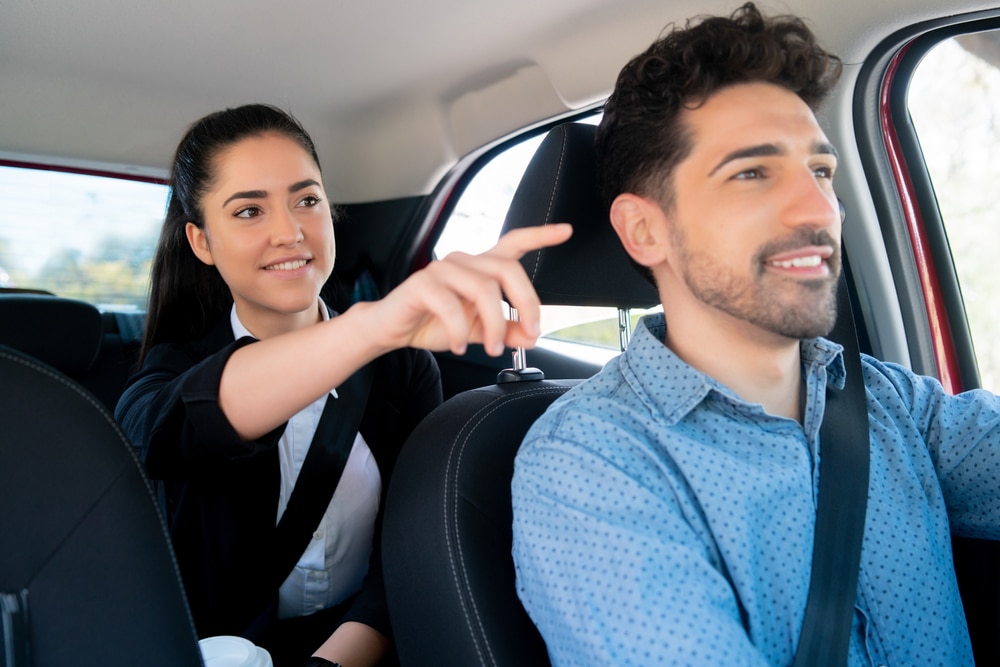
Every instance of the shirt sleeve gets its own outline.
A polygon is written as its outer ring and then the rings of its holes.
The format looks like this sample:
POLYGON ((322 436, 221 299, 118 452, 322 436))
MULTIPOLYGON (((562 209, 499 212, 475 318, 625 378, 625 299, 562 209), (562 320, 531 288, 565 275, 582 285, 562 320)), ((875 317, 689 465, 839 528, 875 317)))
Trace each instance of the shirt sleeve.
POLYGON ((553 665, 763 665, 767 663, 747 636, 733 589, 711 549, 693 526, 677 478, 665 473, 662 466, 646 456, 619 456, 618 452, 641 452, 643 448, 630 433, 604 431, 591 443, 575 442, 549 434, 536 424, 518 454, 512 486, 514 519, 514 554, 519 598, 544 637, 553 665), (612 441, 614 451, 600 444, 612 441))
POLYGON ((913 460, 929 455, 943 495, 952 532, 958 536, 1000 540, 1000 398, 987 390, 976 389, 953 395, 947 393, 936 379, 916 374, 901 366, 866 358, 866 381, 874 407, 873 420, 884 423, 891 420, 902 437, 902 447, 922 447, 925 451, 912 453, 913 460))

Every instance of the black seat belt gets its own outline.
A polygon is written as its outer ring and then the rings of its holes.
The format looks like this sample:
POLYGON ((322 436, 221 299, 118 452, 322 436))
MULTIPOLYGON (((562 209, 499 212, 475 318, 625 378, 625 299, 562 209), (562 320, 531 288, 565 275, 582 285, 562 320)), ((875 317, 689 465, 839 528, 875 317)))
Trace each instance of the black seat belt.
POLYGON ((275 583, 269 590, 278 590, 302 556, 328 507, 348 459, 365 410, 371 386, 371 368, 366 365, 337 388, 338 398, 328 397, 314 436, 284 512, 276 527, 274 542, 277 547, 273 572, 275 583))
POLYGON ((846 279, 842 273, 838 287, 838 322, 831 337, 843 345, 846 382, 843 391, 828 385, 826 406, 820 433, 819 483, 811 579, 802 629, 793 667, 844 667, 847 663, 850 635, 853 618, 868 496, 870 447, 867 405, 858 343, 846 279))

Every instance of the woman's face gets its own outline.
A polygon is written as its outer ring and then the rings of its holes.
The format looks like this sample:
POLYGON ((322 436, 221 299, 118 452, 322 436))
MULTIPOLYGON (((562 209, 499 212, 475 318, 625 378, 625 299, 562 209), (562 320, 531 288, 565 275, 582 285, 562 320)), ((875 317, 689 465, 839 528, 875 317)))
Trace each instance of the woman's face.
POLYGON ((333 269, 335 251, 332 218, 319 169, 308 152, 295 141, 278 132, 244 139, 221 152, 215 159, 215 183, 201 203, 205 222, 203 230, 188 222, 187 235, 192 248, 201 261, 216 267, 231 291, 240 320, 255 336, 263 338, 311 324, 319 319, 318 294, 333 269))

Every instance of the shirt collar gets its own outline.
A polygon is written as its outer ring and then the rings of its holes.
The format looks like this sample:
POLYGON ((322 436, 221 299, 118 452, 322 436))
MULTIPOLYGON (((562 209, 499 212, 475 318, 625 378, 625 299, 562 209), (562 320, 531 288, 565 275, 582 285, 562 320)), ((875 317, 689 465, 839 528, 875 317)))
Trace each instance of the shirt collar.
MULTIPOLYGON (((238 316, 234 302, 231 312, 230 320, 234 336, 236 340, 245 337, 257 338, 243 325, 238 316)), ((330 320, 330 315, 329 310, 320 298, 319 303, 320 311, 324 321, 330 320)), ((335 398, 340 398, 335 388, 328 392, 335 398)))
MULTIPOLYGON (((682 360, 664 344, 666 329, 665 317, 661 312, 642 317, 636 328, 627 350, 620 356, 621 369, 626 381, 649 408, 670 422, 677 422, 712 394, 731 402, 745 403, 731 389, 709 376, 695 369, 682 360), (664 386, 669 386, 671 391, 663 391, 664 386)), ((827 381, 838 388, 843 388, 846 374, 843 359, 843 348, 838 344, 822 338, 803 340, 800 346, 804 377, 809 377, 811 371, 825 366, 827 381)))
MULTIPOLYGON (((230 321, 234 336, 237 340, 243 337, 248 337, 257 338, 242 323, 237 314, 235 303, 234 302, 231 311, 230 321)), ((320 297, 319 302, 320 311, 324 322, 330 319, 329 311, 322 299, 320 297)))

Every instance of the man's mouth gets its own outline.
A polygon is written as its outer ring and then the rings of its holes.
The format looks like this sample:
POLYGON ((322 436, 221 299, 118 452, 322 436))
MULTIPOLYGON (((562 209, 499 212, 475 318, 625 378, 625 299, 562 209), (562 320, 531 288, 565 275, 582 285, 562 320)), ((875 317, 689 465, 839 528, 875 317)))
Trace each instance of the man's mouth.
POLYGON ((767 262, 768 265, 783 269, 804 268, 814 268, 820 266, 825 259, 819 255, 808 255, 784 260, 774 260, 767 262))

